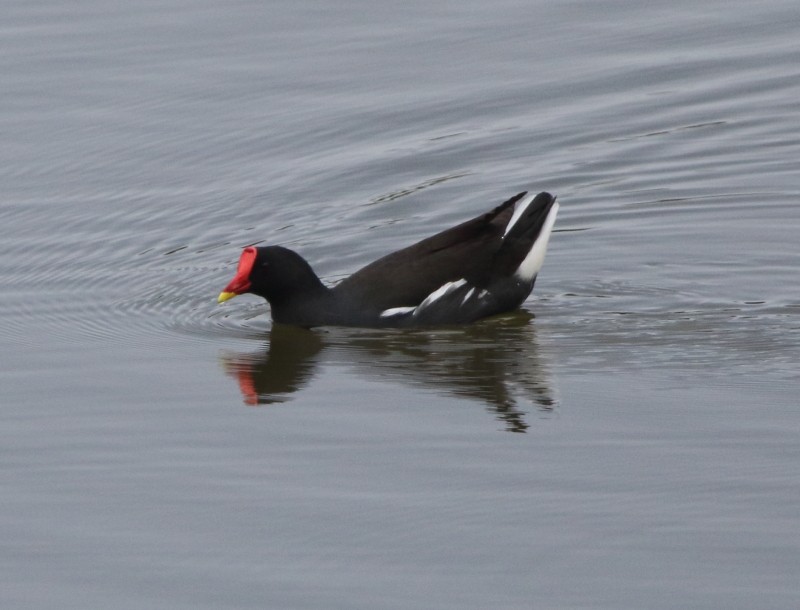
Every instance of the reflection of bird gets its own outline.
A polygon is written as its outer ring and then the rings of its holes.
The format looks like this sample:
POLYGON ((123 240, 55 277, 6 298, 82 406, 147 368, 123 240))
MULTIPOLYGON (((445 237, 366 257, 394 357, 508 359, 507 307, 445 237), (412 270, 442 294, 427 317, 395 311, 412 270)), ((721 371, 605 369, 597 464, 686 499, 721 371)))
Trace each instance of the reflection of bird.
POLYGON ((244 402, 249 405, 268 404, 289 401, 313 380, 315 371, 327 362, 345 367, 359 377, 424 388, 445 396, 457 397, 484 404, 509 431, 523 432, 529 427, 525 414, 530 408, 542 413, 552 412, 557 406, 547 359, 540 352, 531 313, 522 310, 476 324, 457 328, 406 331, 347 329, 329 329, 325 331, 310 331, 277 324, 268 332, 268 349, 255 353, 227 354, 221 358, 225 372, 237 380, 244 402))
POLYGON ((297 328, 276 326, 269 333, 269 348, 262 353, 250 354, 227 354, 221 359, 226 373, 237 379, 245 403, 252 406, 286 401, 293 394, 299 390, 310 380, 316 367, 319 352, 323 349, 324 345, 320 337, 313 332, 297 328))
POLYGON ((307 327, 322 326, 402 327, 465 323, 517 308, 530 293, 542 264, 558 208, 555 197, 545 192, 534 196, 520 193, 489 212, 375 261, 329 289, 323 284, 306 261, 295 252, 279 246, 244 248, 236 275, 219 296, 220 303, 242 293, 252 293, 268 299, 275 322, 307 327))

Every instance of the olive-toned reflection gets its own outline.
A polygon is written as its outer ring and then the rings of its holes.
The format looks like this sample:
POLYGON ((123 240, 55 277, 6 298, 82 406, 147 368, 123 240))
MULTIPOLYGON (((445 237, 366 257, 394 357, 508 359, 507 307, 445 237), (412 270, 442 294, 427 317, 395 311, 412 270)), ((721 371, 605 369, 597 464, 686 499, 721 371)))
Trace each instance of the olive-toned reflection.
POLYGON ((405 331, 342 329, 307 330, 277 325, 269 331, 267 349, 254 353, 224 354, 222 360, 226 373, 237 379, 246 404, 255 405, 286 401, 312 379, 317 366, 323 363, 343 364, 359 375, 435 389, 445 394, 480 401, 501 419, 508 431, 523 432, 529 427, 524 415, 533 408, 546 413, 555 409, 551 377, 537 345, 532 314, 520 311, 461 328, 405 331))

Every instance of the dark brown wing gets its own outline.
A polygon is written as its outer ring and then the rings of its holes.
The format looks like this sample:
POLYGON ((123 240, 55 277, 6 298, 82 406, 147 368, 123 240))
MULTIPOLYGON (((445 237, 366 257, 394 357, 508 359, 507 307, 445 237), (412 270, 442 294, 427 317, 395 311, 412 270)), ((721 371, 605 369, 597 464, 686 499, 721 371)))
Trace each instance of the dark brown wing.
POLYGON ((448 282, 464 278, 474 285, 480 285, 480 278, 488 274, 495 254, 502 244, 502 236, 514 210, 514 204, 527 193, 523 192, 506 201, 491 211, 377 260, 361 269, 337 285, 333 290, 365 309, 378 312, 395 307, 418 305, 424 298, 448 282))

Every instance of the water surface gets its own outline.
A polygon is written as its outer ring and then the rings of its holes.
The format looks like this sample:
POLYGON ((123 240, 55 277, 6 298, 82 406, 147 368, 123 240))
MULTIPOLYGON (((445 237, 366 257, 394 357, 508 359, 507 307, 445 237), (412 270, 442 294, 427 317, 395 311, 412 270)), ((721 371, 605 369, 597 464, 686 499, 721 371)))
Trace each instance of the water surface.
POLYGON ((0 229, 2 423, 0 601, 9 608, 675 608, 789 608, 800 599, 798 359, 800 355, 799 196, 800 120, 796 5, 786 1, 633 6, 628 3, 360 3, 147 2, 129 6, 84 0, 72 4, 9 2, 1 30, 0 229), (544 268, 523 310, 468 327, 413 331, 299 330, 271 326, 268 305, 250 296, 215 305, 244 245, 272 242, 299 250, 332 283, 379 256, 484 211, 521 190, 557 192, 562 208, 544 268))

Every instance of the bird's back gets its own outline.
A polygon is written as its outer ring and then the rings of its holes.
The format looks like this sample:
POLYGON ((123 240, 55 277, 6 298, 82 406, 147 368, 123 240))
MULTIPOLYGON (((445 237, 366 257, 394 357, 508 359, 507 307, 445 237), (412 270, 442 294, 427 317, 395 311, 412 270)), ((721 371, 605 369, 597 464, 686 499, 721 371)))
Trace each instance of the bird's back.
POLYGON ((333 291, 378 312, 391 308, 418 305, 427 297, 445 284, 465 278, 481 285, 488 280, 495 257, 503 244, 503 233, 514 212, 514 204, 526 194, 521 192, 489 212, 383 257, 362 268, 338 284, 333 291))

